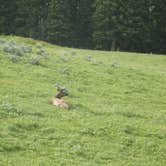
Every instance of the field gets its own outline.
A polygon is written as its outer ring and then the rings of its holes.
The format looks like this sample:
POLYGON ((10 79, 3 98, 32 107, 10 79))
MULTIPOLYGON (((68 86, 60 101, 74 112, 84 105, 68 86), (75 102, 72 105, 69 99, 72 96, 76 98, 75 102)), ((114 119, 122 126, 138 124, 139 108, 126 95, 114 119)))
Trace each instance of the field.
POLYGON ((27 38, 7 36, 1 36, 0 39, 0 166, 107 166, 166 166, 166 56, 162 55, 144 54, 85 50, 55 46, 41 41, 37 41, 27 38), (50 100, 57 92, 54 84, 59 84, 67 87, 70 93, 65 99, 70 105, 70 109, 59 109, 50 104, 50 100))

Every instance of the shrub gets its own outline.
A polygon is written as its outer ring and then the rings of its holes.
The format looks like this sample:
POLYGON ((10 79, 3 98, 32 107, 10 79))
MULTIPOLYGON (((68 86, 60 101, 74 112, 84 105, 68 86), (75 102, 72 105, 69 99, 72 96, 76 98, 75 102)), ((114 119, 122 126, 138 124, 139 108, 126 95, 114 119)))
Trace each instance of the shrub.
POLYGON ((42 49, 43 47, 44 46, 40 43, 37 43, 36 46, 38 49, 42 49))
MULTIPOLYGON (((37 52, 37 56, 38 55, 45 59, 46 60, 50 59, 49 58, 49 55, 47 54, 46 53, 44 49, 42 48, 42 44, 40 48, 37 52)), ((39 45, 40 45, 40 44, 39 43, 39 45)))
POLYGON ((88 55, 83 58, 87 61, 91 61, 92 60, 92 56, 88 55))
POLYGON ((41 49, 37 51, 37 54, 41 56, 44 56, 45 55, 45 51, 42 49, 41 49))
POLYGON ((68 54, 68 52, 66 50, 64 53, 64 56, 67 56, 68 54))
POLYGON ((0 44, 2 44, 0 45, 5 44, 6 41, 2 39, 0 39, 0 44))
POLYGON ((20 57, 16 55, 8 54, 8 58, 13 62, 17 62, 21 60, 20 57))
POLYGON ((61 69, 60 72, 62 74, 66 75, 70 75, 70 69, 66 67, 66 68, 61 69))
POLYGON ((19 46, 21 47, 22 47, 22 48, 25 54, 26 53, 32 53, 32 46, 23 44, 24 45, 19 46))
POLYGON ((6 102, 2 102, 0 105, 0 109, 5 111, 12 112, 17 112, 17 110, 13 104, 6 102))
POLYGON ((22 56, 27 53, 31 53, 32 51, 32 47, 28 45, 23 44, 19 44, 14 41, 11 41, 7 43, 3 46, 3 51, 5 52, 19 56, 22 56))
POLYGON ((112 62, 111 67, 119 67, 121 65, 119 63, 115 61, 116 62, 112 62))
POLYGON ((33 65, 39 65, 40 63, 40 58, 37 56, 33 56, 35 57, 31 57, 29 60, 29 63, 33 65))
POLYGON ((77 54, 76 51, 72 50, 71 52, 70 50, 71 55, 76 55, 77 54))
POLYGON ((58 62, 68 62, 68 58, 62 57, 58 59, 58 62))

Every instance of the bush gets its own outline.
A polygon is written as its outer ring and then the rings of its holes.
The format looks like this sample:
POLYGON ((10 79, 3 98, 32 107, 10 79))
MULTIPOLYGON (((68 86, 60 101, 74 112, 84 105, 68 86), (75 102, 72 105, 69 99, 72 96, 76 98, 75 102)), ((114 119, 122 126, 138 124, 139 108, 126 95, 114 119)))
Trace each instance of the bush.
POLYGON ((60 72, 61 74, 66 75, 70 75, 70 69, 66 67, 66 68, 61 69, 60 72))
POLYGON ((43 47, 44 46, 40 43, 37 43, 36 46, 38 49, 42 49, 43 47))
POLYGON ((83 58, 87 61, 91 61, 92 60, 92 56, 88 55, 83 58))
POLYGON ((28 45, 23 44, 19 44, 14 41, 11 41, 9 42, 5 44, 4 43, 3 50, 5 52, 19 56, 22 56, 27 53, 31 53, 32 51, 32 47, 28 45))
POLYGON ((49 58, 49 57, 46 53, 44 49, 45 48, 41 48, 43 47, 40 43, 38 46, 39 50, 37 51, 37 55, 38 55, 45 59, 46 60, 50 59, 49 58))
POLYGON ((24 45, 24 44, 20 46, 20 48, 21 46, 25 54, 26 53, 32 53, 32 46, 28 45, 24 45))
POLYGON ((41 49, 37 51, 37 54, 41 56, 44 56, 45 55, 45 51, 42 49, 41 49))
POLYGON ((5 45, 3 49, 5 52, 19 56, 22 56, 24 54, 23 50, 16 46, 5 45))
POLYGON ((21 60, 20 57, 16 55, 8 54, 8 58, 13 62, 17 62, 21 60))
POLYGON ((71 52, 70 50, 71 55, 76 55, 77 54, 76 51, 72 50, 71 52))
POLYGON ((68 54, 68 52, 66 51, 64 51, 64 56, 67 56, 68 54))
POLYGON ((6 41, 2 39, 0 39, 0 44, 2 44, 0 45, 5 44, 6 41))
POLYGON ((119 67, 120 65, 118 62, 114 61, 113 63, 112 61, 111 67, 119 67))
POLYGON ((29 60, 29 63, 33 65, 39 65, 40 63, 40 58, 37 56, 33 56, 35 57, 31 57, 29 60))
POLYGON ((62 57, 58 59, 58 62, 68 62, 68 58, 62 57))
POLYGON ((0 109, 8 112, 17 112, 17 110, 13 104, 6 102, 4 102, 0 104, 0 109))

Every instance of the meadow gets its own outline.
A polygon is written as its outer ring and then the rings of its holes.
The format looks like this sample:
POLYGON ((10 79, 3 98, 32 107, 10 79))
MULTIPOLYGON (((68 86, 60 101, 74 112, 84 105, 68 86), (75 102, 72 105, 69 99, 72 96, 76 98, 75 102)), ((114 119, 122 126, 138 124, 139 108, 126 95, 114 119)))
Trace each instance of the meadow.
POLYGON ((69 48, 53 45, 48 43, 27 38, 8 36, 0 36, 0 166, 107 166, 166 166, 166 56, 162 55, 145 54, 121 52, 97 51, 69 48), (60 109, 50 104, 50 100, 57 92, 54 84, 59 84, 65 86, 69 91, 69 96, 64 98, 70 105, 70 109, 60 109))

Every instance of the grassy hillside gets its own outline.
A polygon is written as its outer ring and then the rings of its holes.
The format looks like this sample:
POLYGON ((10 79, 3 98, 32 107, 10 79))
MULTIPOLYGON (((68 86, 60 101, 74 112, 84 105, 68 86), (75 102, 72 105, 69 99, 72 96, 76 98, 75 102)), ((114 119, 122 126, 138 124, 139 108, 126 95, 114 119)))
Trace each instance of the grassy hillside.
POLYGON ((0 166, 103 166, 166 166, 166 56, 158 55, 150 55, 131 53, 111 52, 71 49, 52 45, 30 39, 15 37, 9 37, 1 36, 0 39, 0 166), (67 87, 70 92, 69 96, 64 99, 70 104, 70 110, 59 109, 51 105, 49 101, 56 93, 55 85, 57 83, 67 87))

